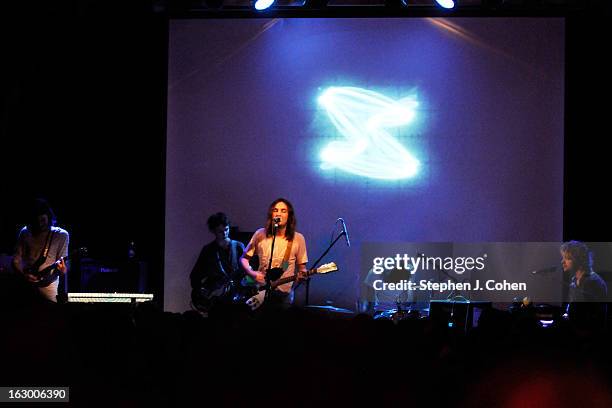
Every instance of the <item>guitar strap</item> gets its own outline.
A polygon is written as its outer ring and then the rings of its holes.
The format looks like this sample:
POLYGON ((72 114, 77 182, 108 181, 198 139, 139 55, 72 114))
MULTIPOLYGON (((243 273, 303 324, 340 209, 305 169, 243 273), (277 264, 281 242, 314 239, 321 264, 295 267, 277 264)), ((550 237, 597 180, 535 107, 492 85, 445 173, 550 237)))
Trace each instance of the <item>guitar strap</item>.
POLYGON ((237 241, 231 239, 230 244, 230 262, 232 266, 233 271, 232 272, 238 271, 237 247, 237 241))
POLYGON ((218 265, 220 270, 227 279, 230 280, 230 276, 226 271, 223 265, 220 254, 219 250, 217 247, 216 256, 218 265))
MULTIPOLYGON (((291 252, 293 241, 294 240, 292 240, 288 242, 285 252, 283 260, 281 265, 284 272, 288 269, 289 265, 289 259, 291 252)), ((290 291, 290 303, 293 304, 294 295, 294 291, 295 289, 293 284, 292 287, 290 291)), ((294 275, 297 274, 297 270, 294 270, 294 275)))
POLYGON ((293 240, 289 241, 286 247, 282 263, 281 264, 283 271, 287 270, 289 266, 289 259, 291 252, 293 241, 293 240))
POLYGON ((41 256, 44 260, 46 260, 51 243, 55 232, 56 231, 50 230, 46 237, 45 246, 43 249, 41 256))
MULTIPOLYGON (((237 241, 231 239, 230 244, 230 255, 229 264, 231 268, 231 274, 238 270, 237 247, 237 241)), ((231 281, 231 276, 227 272, 223 266, 219 251, 219 248, 217 248, 216 254, 219 267, 222 273, 231 281)))

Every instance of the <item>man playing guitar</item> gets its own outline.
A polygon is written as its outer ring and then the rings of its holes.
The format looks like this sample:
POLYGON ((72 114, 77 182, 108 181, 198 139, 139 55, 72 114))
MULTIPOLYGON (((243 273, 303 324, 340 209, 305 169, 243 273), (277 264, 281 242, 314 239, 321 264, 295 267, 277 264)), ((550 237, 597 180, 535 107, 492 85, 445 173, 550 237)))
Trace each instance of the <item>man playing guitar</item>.
POLYGON ((55 214, 46 201, 42 199, 36 199, 32 206, 28 218, 28 223, 20 231, 13 260, 13 266, 16 271, 23 274, 27 281, 37 288, 42 296, 52 302, 57 302, 59 276, 54 275, 49 281, 46 276, 41 276, 39 272, 55 269, 63 276, 67 271, 67 265, 63 259, 68 255, 69 233, 65 230, 55 226, 56 221, 55 214))
POLYGON ((237 294, 241 280, 244 275, 239 265, 239 260, 244 251, 244 246, 241 242, 229 239, 230 222, 226 214, 220 212, 210 216, 207 221, 208 229, 215 237, 213 241, 203 247, 190 276, 192 291, 192 304, 195 309, 206 313, 215 303, 233 303, 233 299, 237 294))
MULTIPOLYGON (((299 281, 307 276, 306 264, 308 260, 305 240, 303 235, 296 231, 296 216, 292 205, 287 199, 279 198, 272 202, 268 209, 266 226, 257 230, 251 239, 240 261, 243 268, 247 274, 259 284, 266 284, 266 274, 274 270, 281 276, 273 278, 276 280, 280 277, 284 278, 297 275, 299 281), (251 268, 249 261, 255 255, 259 256, 259 267, 256 271, 251 268), (271 249, 274 240, 274 249, 271 262, 271 249)), ((290 294, 293 281, 279 286, 270 293, 271 304, 291 304, 290 294)))

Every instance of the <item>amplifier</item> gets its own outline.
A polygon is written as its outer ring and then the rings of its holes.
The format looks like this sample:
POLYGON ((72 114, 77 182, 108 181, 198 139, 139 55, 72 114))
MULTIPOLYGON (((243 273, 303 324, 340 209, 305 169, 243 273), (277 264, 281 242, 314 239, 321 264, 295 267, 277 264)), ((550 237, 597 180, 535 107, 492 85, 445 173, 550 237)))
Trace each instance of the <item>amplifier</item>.
POLYGON ((83 258, 80 263, 79 267, 80 271, 80 290, 84 292, 92 292, 105 293, 122 292, 126 293, 139 292, 145 292, 147 288, 147 266, 145 262, 133 261, 114 262, 106 261, 101 261, 88 258, 83 258))

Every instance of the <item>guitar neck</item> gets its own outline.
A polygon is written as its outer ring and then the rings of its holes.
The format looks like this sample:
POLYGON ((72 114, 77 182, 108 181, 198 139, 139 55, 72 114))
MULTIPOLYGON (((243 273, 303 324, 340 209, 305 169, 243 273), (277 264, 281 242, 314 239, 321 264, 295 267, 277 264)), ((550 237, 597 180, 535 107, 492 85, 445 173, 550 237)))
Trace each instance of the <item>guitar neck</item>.
POLYGON ((58 266, 61 260, 68 261, 71 257, 70 253, 68 256, 62 257, 54 262, 52 265, 53 266, 58 266))
POLYGON ((58 267, 61 260, 68 261, 73 255, 73 253, 71 253, 66 256, 62 257, 46 267, 41 270, 32 270, 31 274, 38 275, 43 275, 50 272, 54 270, 58 267))
MULTIPOLYGON (((296 280, 297 279, 297 275, 293 275, 288 277, 282 278, 276 281, 271 284, 271 288, 273 289, 279 286, 296 280)), ((307 276, 309 276, 313 275, 317 273, 317 269, 312 269, 307 272, 307 276)))

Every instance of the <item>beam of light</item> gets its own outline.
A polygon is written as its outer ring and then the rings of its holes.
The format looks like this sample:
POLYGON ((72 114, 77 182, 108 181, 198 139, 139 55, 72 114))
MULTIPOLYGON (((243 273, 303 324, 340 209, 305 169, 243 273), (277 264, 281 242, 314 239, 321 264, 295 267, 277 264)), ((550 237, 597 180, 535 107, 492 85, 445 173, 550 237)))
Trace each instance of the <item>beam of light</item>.
POLYGON ((454 8, 455 4, 455 1, 453 0, 436 0, 437 3, 442 7, 446 9, 450 9, 454 8))
POLYGON ((276 0, 256 0, 254 6, 255 9, 258 10, 264 10, 270 7, 275 1, 276 0))
POLYGON ((549 74, 536 64, 519 59, 511 53, 491 44, 475 34, 471 32, 455 22, 445 18, 427 18, 427 21, 431 24, 460 39, 474 46, 479 47, 509 60, 513 63, 519 64, 523 68, 531 71, 543 78, 547 78, 549 74))
POLYGON ((339 134, 343 136, 344 140, 330 142, 320 153, 323 169, 337 168, 356 175, 376 179, 396 180, 413 177, 418 171, 419 161, 408 152, 386 129, 408 125, 415 117, 415 110, 418 104, 415 96, 394 100, 374 91, 353 87, 329 87, 319 96, 318 102, 326 111, 330 120, 339 134))

